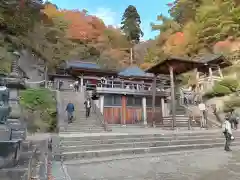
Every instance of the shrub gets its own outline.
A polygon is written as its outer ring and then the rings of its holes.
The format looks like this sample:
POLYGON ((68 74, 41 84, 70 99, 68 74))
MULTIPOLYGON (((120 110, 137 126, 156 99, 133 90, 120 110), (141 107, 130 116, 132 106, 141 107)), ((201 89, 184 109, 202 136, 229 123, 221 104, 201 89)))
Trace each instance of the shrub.
POLYGON ((226 78, 224 79, 217 84, 219 84, 223 86, 228 87, 232 92, 236 92, 238 88, 239 84, 237 80, 232 78, 226 78))
POLYGON ((215 84, 211 91, 205 93, 204 96, 205 98, 209 99, 215 97, 221 97, 232 93, 232 92, 228 87, 221 85, 217 83, 218 84, 215 84))
POLYGON ((238 108, 236 107, 240 107, 240 97, 233 97, 229 100, 224 102, 224 110, 223 108, 224 112, 228 112, 232 110, 233 109, 238 108))
POLYGON ((21 98, 20 103, 24 109, 24 117, 29 128, 28 130, 31 132, 41 131, 42 132, 52 132, 56 130, 57 122, 56 102, 55 95, 53 92, 47 89, 41 88, 43 89, 30 89, 24 90, 20 92, 20 96, 21 98))

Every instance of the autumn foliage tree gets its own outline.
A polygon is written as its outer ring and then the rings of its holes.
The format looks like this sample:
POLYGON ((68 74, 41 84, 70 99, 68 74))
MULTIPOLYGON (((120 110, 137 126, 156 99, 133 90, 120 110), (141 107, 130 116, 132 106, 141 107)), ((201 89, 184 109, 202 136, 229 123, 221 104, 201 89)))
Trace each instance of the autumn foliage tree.
POLYGON ((94 60, 102 65, 106 67, 112 67, 116 68, 123 65, 124 59, 129 54, 122 49, 129 47, 129 43, 126 38, 121 32, 121 31, 112 27, 107 27, 102 20, 94 16, 87 14, 86 10, 81 11, 71 10, 59 10, 55 5, 51 4, 46 4, 44 11, 48 16, 52 18, 56 18, 64 20, 67 24, 66 31, 66 37, 74 43, 74 50, 70 51, 70 56, 75 58, 82 59, 89 59, 94 60))
MULTIPOLYGON (((215 0, 211 1, 207 0, 177 0, 172 3, 168 4, 170 17, 158 16, 158 21, 162 22, 159 24, 152 24, 153 30, 158 30, 161 32, 155 40, 157 45, 152 51, 157 51, 162 50, 164 54, 170 55, 187 56, 191 57, 199 54, 200 53, 211 53, 215 52, 224 53, 234 48, 228 48, 234 44, 229 42, 228 38, 232 37, 233 41, 238 41, 240 24, 239 16, 240 14, 240 7, 238 1, 226 0, 215 0)), ((162 55, 157 55, 160 61, 162 55)), ((235 51, 237 46, 239 45, 235 45, 235 51)))

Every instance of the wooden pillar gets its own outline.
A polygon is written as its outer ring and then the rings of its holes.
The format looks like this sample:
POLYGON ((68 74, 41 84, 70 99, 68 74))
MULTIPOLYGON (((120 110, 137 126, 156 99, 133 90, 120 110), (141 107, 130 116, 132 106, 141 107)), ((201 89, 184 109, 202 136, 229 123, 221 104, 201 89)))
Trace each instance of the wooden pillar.
POLYGON ((156 111, 155 106, 156 92, 156 81, 157 75, 154 75, 152 86, 152 122, 154 126, 155 124, 155 109, 156 111))
POLYGON ((123 95, 122 98, 122 102, 121 106, 122 104, 122 108, 121 123, 122 125, 126 125, 126 108, 127 100, 125 95, 123 95))
POLYGON ((80 80, 81 93, 82 91, 83 93, 83 85, 84 87, 83 78, 84 78, 82 74, 80 80))
POLYGON ((199 78, 200 76, 197 68, 195 69, 196 77, 196 89, 198 93, 200 90, 199 82, 199 78))
POLYGON ((213 68, 209 67, 209 75, 211 86, 213 83, 213 76, 212 69, 213 68))
POLYGON ((162 113, 162 117, 163 117, 167 116, 165 114, 165 102, 163 96, 161 99, 161 107, 162 113))
POLYGON ((175 128, 176 120, 176 115, 175 100, 176 102, 175 97, 175 91, 174 78, 174 74, 173 69, 170 65, 169 70, 170 74, 171 88, 171 101, 172 117, 172 126, 173 130, 175 128))
POLYGON ((142 99, 142 103, 143 117, 143 121, 144 125, 147 125, 147 115, 146 102, 146 97, 143 97, 142 99))
POLYGON ((99 101, 100 112, 103 114, 104 114, 104 95, 101 95, 99 101))
POLYGON ((217 66, 220 77, 223 78, 223 76, 220 66, 219 65, 217 66))

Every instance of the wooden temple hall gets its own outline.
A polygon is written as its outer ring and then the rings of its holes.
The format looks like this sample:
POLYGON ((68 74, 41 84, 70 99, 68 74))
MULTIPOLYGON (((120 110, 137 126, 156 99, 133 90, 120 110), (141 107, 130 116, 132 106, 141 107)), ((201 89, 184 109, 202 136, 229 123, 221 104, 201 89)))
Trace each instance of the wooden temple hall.
POLYGON ((212 67, 222 67, 226 67, 225 59, 221 56, 216 56, 215 58, 198 61, 175 57, 170 57, 150 68, 144 72, 136 66, 131 66, 119 72, 113 71, 107 71, 103 69, 96 64, 82 61, 67 61, 61 65, 55 74, 49 74, 49 80, 53 81, 55 85, 60 81, 64 81, 62 89, 65 90, 70 90, 70 84, 77 80, 80 82, 80 90, 89 89, 99 98, 94 100, 100 111, 104 116, 104 120, 109 124, 139 124, 143 125, 164 124, 164 118, 171 118, 171 126, 177 126, 177 117, 180 115, 185 115, 185 110, 178 112, 180 104, 175 102, 179 101, 176 99, 178 91, 178 83, 176 80, 178 75, 195 69, 206 74, 210 73, 212 67))

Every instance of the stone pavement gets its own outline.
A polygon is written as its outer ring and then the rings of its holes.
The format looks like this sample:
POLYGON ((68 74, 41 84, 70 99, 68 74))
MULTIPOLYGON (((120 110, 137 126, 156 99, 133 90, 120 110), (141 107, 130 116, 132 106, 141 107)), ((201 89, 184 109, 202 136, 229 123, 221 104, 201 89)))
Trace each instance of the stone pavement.
MULTIPOLYGON (((58 177, 64 175, 55 171, 53 175, 58 174, 55 180, 104 180, 175 180, 227 180, 236 180, 240 179, 240 147, 233 147, 233 152, 224 152, 222 148, 183 152, 179 152, 167 154, 161 154, 151 157, 149 156, 132 159, 126 159, 90 164, 68 164, 65 162, 64 168, 67 173, 64 178, 58 177)), ((63 172, 58 164, 53 167, 56 170, 63 172)))

